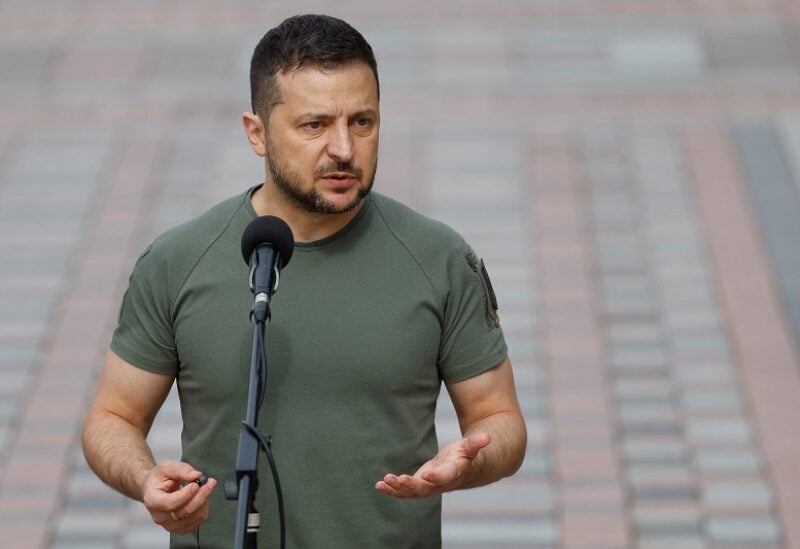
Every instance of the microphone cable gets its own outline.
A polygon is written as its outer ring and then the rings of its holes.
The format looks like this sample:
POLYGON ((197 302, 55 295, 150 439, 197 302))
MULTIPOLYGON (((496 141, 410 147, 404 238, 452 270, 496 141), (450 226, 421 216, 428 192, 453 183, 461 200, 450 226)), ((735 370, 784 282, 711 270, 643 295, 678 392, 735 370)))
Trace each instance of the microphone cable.
MULTIPOLYGON (((280 542, 280 549, 285 549, 285 515, 283 497, 277 469, 271 450, 271 435, 264 436, 256 427, 243 420, 241 423, 250 433, 258 439, 260 445, 268 459, 275 487, 279 518, 280 542)), ((264 341, 264 325, 259 322, 261 328, 256 343, 258 347, 258 353, 261 358, 259 366, 259 382, 257 400, 257 410, 260 410, 265 396, 267 384, 267 362, 266 349, 264 341)))

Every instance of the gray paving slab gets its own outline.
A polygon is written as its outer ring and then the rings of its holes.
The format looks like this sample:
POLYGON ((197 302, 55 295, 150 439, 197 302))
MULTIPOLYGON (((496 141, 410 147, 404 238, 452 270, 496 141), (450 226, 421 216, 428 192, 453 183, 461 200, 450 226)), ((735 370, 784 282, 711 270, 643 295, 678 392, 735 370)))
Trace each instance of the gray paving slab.
MULTIPOLYGON (((732 126, 737 155, 753 188, 753 201, 790 317, 797 319, 794 282, 800 265, 796 249, 800 162, 800 73, 794 60, 798 30, 775 5, 747 1, 729 5, 692 0, 682 3, 679 17, 664 3, 562 3, 505 1, 343 5, 322 1, 308 3, 307 10, 339 12, 365 31, 379 58, 384 96, 380 188, 459 229, 490 264, 514 361, 530 438, 528 458, 517 476, 492 487, 445 497, 443 536, 446 547, 587 547, 621 523, 629 538, 618 547, 777 547, 785 545, 775 495, 744 394, 726 311, 721 307, 685 164, 682 133, 702 124, 732 126), (577 213, 555 201, 550 214, 580 228, 566 245, 559 235, 537 233, 531 184, 546 178, 557 193, 566 179, 575 182, 577 213), (618 450, 619 479, 561 483, 559 451, 578 448, 590 455, 607 446, 618 450), (599 366, 579 357, 550 368, 555 337, 588 332, 599 337, 599 366), (581 399, 555 423, 553 412, 571 391, 588 388, 609 407, 610 421, 581 420, 581 399), (568 258, 584 252, 588 265, 559 264, 556 289, 538 254, 550 246, 568 258), (552 154, 532 155, 530 150, 548 139, 563 141, 567 165, 552 166, 552 154), (564 518, 577 516, 588 525, 579 532, 564 518), (573 283, 589 276, 588 291, 575 292, 573 283), (600 370, 601 378, 580 378, 600 370)), ((238 117, 247 107, 247 62, 252 44, 271 23, 300 9, 290 2, 276 2, 267 12, 249 2, 75 2, 38 5, 25 2, 0 2, 0 257, 0 472, 11 457, 35 457, 32 447, 19 448, 17 426, 34 388, 59 382, 40 379, 41 362, 53 343, 49 333, 82 283, 106 292, 125 280, 132 259, 154 236, 261 179, 263 167, 243 142, 238 117), (105 272, 100 262, 83 281, 75 278, 89 236, 85 219, 95 214, 130 141, 158 144, 152 167, 127 185, 154 183, 146 193, 130 232, 125 268, 105 272)), ((37 509, 27 515, 50 523, 46 547, 164 547, 167 538, 140 507, 103 487, 83 462, 76 438, 63 457, 68 463, 54 512, 37 509)), ((179 458, 180 418, 174 393, 165 405, 149 438, 158 458, 179 458)), ((445 400, 437 418, 442 440, 459 436, 454 411, 445 400)), ((95 239, 102 256, 118 253, 116 235, 95 239)), ((98 325, 113 326, 117 302, 104 304, 98 325)), ((0 534, 7 537, 8 518, 22 513, 0 507, 0 534)), ((18 493, 19 487, 0 485, 0 505, 18 493)), ((87 401, 78 384, 62 382, 62 390, 87 401)), ((79 425, 65 420, 49 427, 75 434, 79 425)), ((572 351, 585 342, 577 336, 558 344, 572 351)), ((63 333, 95 342, 92 338, 74 327, 63 333)))
POLYGON ((733 129, 734 138, 742 164, 742 168, 753 199, 753 206, 763 233, 777 280, 787 312, 791 320, 796 345, 800 345, 800 281, 796 275, 800 270, 800 250, 793 235, 800 234, 800 193, 783 151, 785 150, 773 125, 765 121, 735 125, 733 129))
POLYGON ((710 30, 706 34, 705 40, 708 64, 713 70, 722 71, 736 70, 745 67, 757 69, 767 66, 784 67, 793 71, 795 63, 791 37, 787 36, 778 21, 755 21, 742 24, 726 24, 710 30))
POLYGON ((710 518, 705 525, 706 532, 712 542, 732 544, 736 543, 743 544, 776 543, 780 541, 779 528, 769 516, 720 516, 710 518))

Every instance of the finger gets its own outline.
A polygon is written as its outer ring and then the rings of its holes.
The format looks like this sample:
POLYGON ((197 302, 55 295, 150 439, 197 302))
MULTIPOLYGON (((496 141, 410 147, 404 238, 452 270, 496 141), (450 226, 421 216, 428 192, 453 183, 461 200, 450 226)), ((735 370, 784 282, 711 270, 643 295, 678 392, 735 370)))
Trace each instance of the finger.
POLYGON ((397 498, 406 499, 410 499, 414 497, 414 494, 409 492, 408 490, 402 487, 398 489, 387 483, 383 481, 379 481, 376 485, 377 489, 387 495, 397 498))
POLYGON ((170 517, 169 520, 161 525, 164 529, 172 533, 180 535, 188 534, 196 529, 204 522, 208 515, 200 516, 176 520, 170 517))
POLYGON ((202 488, 195 483, 191 482, 177 490, 172 492, 160 494, 160 497, 155 498, 151 507, 160 511, 173 512, 179 510, 191 501, 202 488))
POLYGON ((190 515, 186 515, 184 510, 169 512, 156 512, 152 514, 154 522, 160 525, 167 531, 180 534, 190 532, 198 527, 208 519, 209 509, 207 503, 190 515))
POLYGON ((156 468, 161 475, 165 478, 181 481, 193 481, 201 476, 202 473, 189 464, 184 462, 179 462, 167 460, 160 463, 156 468))
POLYGON ((491 443, 491 436, 487 433, 479 433, 466 437, 463 441, 462 447, 465 455, 471 459, 477 455, 478 451, 487 446, 491 443))
POLYGON ((144 496, 146 506, 150 509, 162 509, 167 505, 173 506, 176 505, 175 501, 168 498, 166 495, 177 491, 188 481, 199 477, 202 474, 187 463, 166 460, 154 467, 149 476, 149 489, 146 487, 144 496))
POLYGON ((384 485, 391 493, 397 497, 408 497, 404 495, 406 491, 398 476, 393 474, 387 474, 381 482, 383 487, 384 485))
POLYGON ((375 486, 376 490, 377 490, 387 495, 395 497, 403 497, 399 492, 391 487, 383 481, 378 481, 375 486))
POLYGON ((431 495, 434 491, 432 486, 424 480, 407 475, 392 476, 388 480, 384 479, 387 485, 396 491, 400 497, 413 498, 422 498, 431 495))
POLYGON ((436 485, 441 487, 445 487, 453 483, 461 476, 461 472, 456 464, 451 462, 449 462, 431 468, 420 475, 422 480, 436 485))
POLYGON ((206 506, 209 498, 217 484, 216 479, 210 478, 206 484, 200 487, 196 494, 185 504, 181 508, 174 511, 178 517, 186 517, 191 516, 200 511, 206 506))

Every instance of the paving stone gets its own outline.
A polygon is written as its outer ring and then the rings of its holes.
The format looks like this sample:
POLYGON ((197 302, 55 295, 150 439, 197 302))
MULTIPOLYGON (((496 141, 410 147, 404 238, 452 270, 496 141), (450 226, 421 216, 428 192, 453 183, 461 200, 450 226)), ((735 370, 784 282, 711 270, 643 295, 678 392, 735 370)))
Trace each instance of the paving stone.
POLYGON ((674 354, 678 360, 688 356, 718 357, 723 358, 727 357, 729 353, 729 347, 727 338, 714 334, 698 332, 692 335, 674 334, 670 339, 671 347, 674 354))
MULTIPOLYGON (((40 351, 36 344, 5 344, 0 350, 0 363, 31 363, 38 359, 40 351)), ((48 303, 42 303, 42 310, 46 310, 48 303)))
POLYGON ((663 314, 663 318, 666 326, 671 329, 680 330, 692 329, 715 328, 720 327, 719 313, 712 308, 704 305, 692 306, 680 305, 682 306, 665 307, 663 314))
POLYGON ((725 361, 701 359, 696 361, 684 361, 674 366, 673 371, 677 381, 687 386, 700 385, 708 384, 714 386, 728 384, 735 380, 737 375, 731 365, 725 361))
MULTIPOLYGON (((471 1, 375 5, 359 17, 381 63, 384 113, 380 188, 453 225, 487 258, 496 286, 530 437, 528 457, 517 476, 495 486, 445 497, 445 547, 638 547, 760 549, 784 546, 771 476, 777 469, 763 458, 760 435, 732 331, 731 309, 723 307, 720 280, 738 273, 717 271, 695 185, 716 162, 705 156, 701 170, 687 163, 686 133, 706 124, 734 128, 736 159, 762 195, 777 182, 800 189, 800 124, 797 120, 799 71, 789 54, 796 30, 775 5, 727 6, 685 4, 677 18, 668 2, 620 6, 471 1), (559 478, 553 453, 558 447, 579 455, 616 450, 617 477, 572 483, 559 478), (574 387, 590 388, 608 405, 607 417, 576 420, 574 402, 563 415, 554 415, 574 387), (701 498, 711 516, 698 515, 701 498)), ((139 249, 161 232, 263 177, 263 165, 244 144, 237 119, 245 103, 250 38, 264 31, 243 4, 211 2, 204 11, 180 1, 169 9, 156 9, 156 3, 54 3, 46 10, 18 1, 2 6, 0 33, 0 254, 8 259, 0 269, 0 472, 9 458, 31 459, 78 427, 59 417, 22 438, 15 430, 31 387, 60 387, 84 402, 86 386, 40 375, 40 354, 62 339, 93 341, 117 312, 86 297, 92 290, 111 293, 128 272, 117 272, 118 246, 139 249), (99 214, 124 149, 130 140, 159 144, 151 175, 159 184, 146 194, 141 212, 126 211, 126 200, 109 201, 113 214, 99 214), (126 215, 118 228, 87 246, 87 219, 94 215, 126 215), (94 315, 71 328, 51 329, 61 320, 59 307, 78 308, 94 315), (74 264, 92 267, 94 275, 74 285, 74 264), (44 260, 35 250, 63 249, 44 260), (44 263, 56 275, 40 275, 44 263), (25 345, 36 351, 14 356, 25 345)), ((34 540, 53 525, 50 547, 163 547, 168 540, 139 504, 123 499, 96 480, 74 443, 64 455, 70 474, 59 494, 43 487, 41 495, 64 503, 53 515, 27 513, 43 524, 28 529, 21 521, 12 534, 34 540), (118 516, 97 526, 88 516, 118 516)), ((774 228, 757 237, 782 276, 781 304, 792 311, 796 231, 779 216, 790 202, 756 208, 758 219, 774 228)), ((180 417, 175 399, 167 401, 150 438, 157 455, 179 456, 180 417)), ((459 436, 453 409, 443 405, 437 418, 442 436, 459 436)), ((0 486, 0 495, 21 496, 20 485, 0 486)), ((36 411, 53 415, 75 398, 36 411)), ((123 193, 148 183, 138 173, 123 193)), ((13 539, 8 528, 0 520, 0 539, 13 539)), ((66 368, 79 358, 63 356, 66 368)))
POLYGON ((664 536, 658 537, 640 536, 638 542, 639 549, 706 549, 707 545, 704 540, 703 536, 699 535, 679 536, 664 536))
POLYGON ((106 511, 94 512, 73 512, 65 514, 59 519, 56 531, 56 537, 66 541, 93 540, 110 542, 116 538, 124 525, 124 514, 106 511))
POLYGON ((688 390, 683 393, 681 399, 683 406, 690 412, 712 411, 717 412, 736 412, 740 411, 742 404, 741 397, 736 389, 722 389, 714 390, 710 389, 708 390, 688 390))
MULTIPOLYGON (((6 452, 11 449, 13 438, 13 434, 5 425, 0 428, 0 461, 4 461, 2 455, 5 451, 6 452)), ((0 424, 8 422, 9 418, 3 419, 5 420, 0 420, 0 424)))
POLYGON ((623 513, 617 509, 610 507, 603 512, 576 512, 564 513, 561 518, 561 528, 563 532, 563 545, 570 547, 582 547, 594 545, 612 548, 619 548, 627 546, 628 532, 623 513))
POLYGON ((683 282, 679 285, 674 281, 666 281, 662 279, 663 283, 660 294, 661 299, 666 302, 671 303, 706 304, 713 303, 714 295, 707 285, 695 283, 687 283, 683 282))
POLYGON ((114 546, 115 538, 107 538, 109 539, 94 540, 90 541, 84 539, 80 539, 76 541, 69 541, 57 540, 50 545, 50 549, 107 549, 110 547, 114 546))
POLYGON ((715 481, 703 483, 703 502, 709 506, 729 506, 749 508, 754 507, 765 507, 769 505, 772 499, 771 492, 764 482, 739 480, 737 481, 715 481))
POLYGON ((653 381, 651 380, 643 381, 619 380, 614 387, 614 395, 618 402, 630 404, 643 403, 655 403, 670 404, 674 401, 675 395, 675 389, 669 381, 653 381))
POLYGON ((30 372, 24 370, 6 371, 0 367, 0 394, 7 398, 17 394, 21 394, 31 381, 32 376, 30 372))
POLYGON ((636 501, 649 502, 665 502, 669 501, 686 502, 693 502, 698 496, 698 489, 690 484, 679 484, 675 483, 666 485, 652 484, 644 482, 640 485, 633 486, 632 491, 634 497, 636 501))
POLYGON ((535 545, 552 545, 557 538, 557 528, 550 519, 527 519, 516 521, 511 521, 498 519, 491 521, 472 520, 468 521, 451 521, 442 525, 442 539, 444 544, 467 542, 475 544, 501 544, 523 539, 535 545))
POLYGON ((760 226, 768 243, 767 247, 786 311, 790 319, 795 342, 800 342, 800 286, 796 274, 800 268, 800 254, 789 236, 800 231, 800 195, 788 167, 774 128, 766 123, 738 124, 734 129, 734 140, 743 163, 745 178, 752 196, 754 209, 760 226))
POLYGON ((52 50, 44 45, 39 46, 10 48, 7 47, 0 49, 0 69, 9 82, 32 81, 36 81, 43 77, 48 62, 52 54, 52 50))
POLYGON ((78 515, 90 511, 106 511, 123 510, 127 505, 126 499, 119 494, 109 491, 107 487, 100 492, 92 494, 82 493, 75 493, 68 499, 65 505, 65 512, 78 515))
MULTIPOLYGON (((640 348, 613 348, 609 357, 609 363, 617 373, 620 369, 629 371, 632 370, 661 371, 668 362, 668 353, 664 346, 660 344, 651 348, 644 346, 640 348)), ((635 383, 632 379, 627 381, 635 383)))
POLYGON ((660 481, 669 481, 687 484, 692 481, 692 474, 687 464, 678 462, 673 463, 643 464, 631 463, 629 462, 627 468, 627 475, 631 482, 637 485, 641 485, 649 482, 660 481))
POLYGON ((778 67, 792 72, 796 70, 793 60, 792 47, 780 26, 770 23, 755 23, 726 26, 711 29, 706 35, 707 60, 710 67, 716 71, 732 71, 757 70, 766 67, 778 67))
POLYGON ((670 437, 680 437, 683 433, 683 426, 677 421, 653 421, 627 422, 622 425, 621 431, 622 437, 659 437, 663 436, 670 437))
POLYGON ((654 464, 665 463, 683 463, 688 454, 688 446, 685 440, 681 438, 665 438, 653 438, 633 439, 629 438, 622 441, 622 452, 627 462, 631 464, 639 464, 650 463, 654 464))
POLYGON ((786 161, 790 168, 793 180, 798 193, 800 193, 800 113, 782 113, 778 118, 776 130, 778 133, 777 137, 783 145, 782 150, 786 157, 786 161))
POLYGON ((687 421, 687 435, 690 441, 701 446, 706 444, 721 443, 748 443, 751 439, 752 433, 752 429, 749 423, 741 418, 723 418, 719 419, 691 419, 687 421))
POLYGON ((621 402, 617 404, 617 410, 619 418, 622 424, 634 426, 638 424, 646 424, 656 422, 662 422, 676 424, 681 420, 675 406, 661 402, 621 402))
POLYGON ((68 80, 90 80, 96 85, 98 80, 105 81, 110 79, 129 80, 137 76, 144 67, 145 56, 142 48, 132 48, 118 47, 114 48, 83 46, 67 48, 63 55, 52 65, 50 71, 53 78, 68 80))
MULTIPOLYGON (((704 263, 675 263, 666 265, 659 265, 659 270, 653 274, 655 280, 664 284, 680 283, 687 284, 693 283, 698 284, 709 284, 709 279, 707 270, 704 263)), ((689 229, 686 221, 679 221, 680 225, 688 229, 691 234, 688 238, 697 238, 698 236, 695 228, 689 229)))
POLYGON ((526 475, 535 478, 548 476, 552 469, 551 461, 548 455, 542 454, 529 449, 527 453, 524 461, 519 471, 519 474, 526 475))
POLYGON ((712 542, 731 544, 750 544, 777 543, 780 539, 780 529, 771 517, 761 516, 716 516, 708 519, 705 526, 706 534, 712 542))
POLYGON ((653 522, 648 521, 640 522, 637 526, 637 532, 639 536, 652 540, 660 539, 666 541, 674 537, 681 539, 688 539, 697 540, 701 532, 701 527, 699 517, 671 517, 670 519, 664 520, 663 518, 653 522))
POLYGON ((531 512, 535 511, 540 512, 553 508, 555 504, 554 496, 551 487, 540 482, 523 483, 513 482, 509 479, 487 487, 487 489, 479 492, 470 490, 451 492, 444 496, 448 503, 447 507, 449 512, 456 514, 458 509, 474 509, 488 504, 499 513, 513 514, 519 509, 525 509, 531 512))
POLYGON ((122 536, 122 547, 129 549, 160 549, 169 544, 169 537, 166 531, 148 526, 139 528, 132 528, 122 536))
MULTIPOLYGON (((611 380, 623 379, 627 380, 658 381, 663 381, 672 378, 672 373, 670 365, 665 362, 653 361, 643 363, 639 362, 635 363, 625 364, 614 363, 610 364, 612 369, 609 374, 611 380)), ((626 405, 626 403, 620 403, 621 411, 626 405)), ((636 410, 636 403, 629 410, 636 410)), ((656 403, 656 406, 661 406, 661 403, 656 403)), ((646 408, 639 408, 644 410, 646 408)))
POLYGON ((714 450, 701 450, 696 453, 694 457, 694 462, 697 468, 702 472, 709 474, 717 474, 722 475, 730 473, 755 473, 759 471, 761 466, 760 460, 753 450, 745 448, 738 449, 714 450))

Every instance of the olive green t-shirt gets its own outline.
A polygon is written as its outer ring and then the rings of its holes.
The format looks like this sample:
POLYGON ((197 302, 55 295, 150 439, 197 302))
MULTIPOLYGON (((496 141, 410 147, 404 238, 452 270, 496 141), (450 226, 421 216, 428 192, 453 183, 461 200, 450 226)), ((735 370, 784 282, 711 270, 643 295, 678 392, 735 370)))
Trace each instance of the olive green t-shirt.
MULTIPOLYGON (((455 383, 499 365, 507 353, 488 276, 472 250, 454 231, 380 194, 371 193, 355 218, 338 233, 317 242, 296 244, 290 263, 282 270, 278 289, 271 301, 272 320, 266 329, 269 386, 258 419, 259 431, 270 434, 286 508, 287 547, 294 548, 426 548, 441 546, 441 497, 404 501, 377 492, 373 485, 387 473, 412 473, 438 451, 433 417, 442 381, 455 383)), ((250 201, 251 191, 224 201, 196 219, 168 231, 144 251, 134 267, 111 344, 112 350, 125 360, 148 371, 176 376, 183 420, 182 459, 218 480, 235 465, 238 435, 245 412, 252 339, 249 313, 253 298, 248 286, 248 268, 241 257, 240 240, 246 225, 256 217, 250 201)), ((221 484, 211 498, 209 519, 192 535, 171 538, 174 547, 216 547, 233 546, 237 502, 225 499, 221 484)), ((279 534, 274 487, 265 457, 260 457, 257 507, 261 514, 260 547, 277 547, 279 534)))

